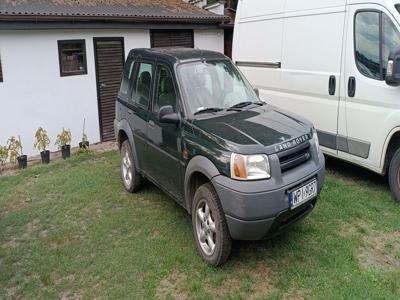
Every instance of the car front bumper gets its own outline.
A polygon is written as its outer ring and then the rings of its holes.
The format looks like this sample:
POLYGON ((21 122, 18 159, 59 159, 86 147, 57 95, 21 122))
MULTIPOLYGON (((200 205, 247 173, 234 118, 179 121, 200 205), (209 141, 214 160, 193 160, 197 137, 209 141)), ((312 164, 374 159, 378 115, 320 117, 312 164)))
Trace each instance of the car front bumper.
POLYGON ((287 173, 265 181, 243 182, 231 179, 225 176, 217 176, 213 178, 212 182, 216 190, 226 217, 227 224, 232 238, 236 240, 258 240, 268 238, 284 231, 291 225, 304 217, 313 210, 317 201, 317 197, 292 210, 290 209, 289 198, 289 191, 301 186, 311 180, 317 179, 319 195, 324 182, 325 168, 325 161, 321 151, 316 158, 287 173))

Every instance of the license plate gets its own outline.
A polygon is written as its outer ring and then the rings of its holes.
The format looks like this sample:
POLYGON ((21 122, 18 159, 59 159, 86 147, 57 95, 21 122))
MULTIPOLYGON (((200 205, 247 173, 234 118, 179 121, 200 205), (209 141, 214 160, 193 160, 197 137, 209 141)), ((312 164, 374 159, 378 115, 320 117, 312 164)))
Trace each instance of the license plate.
POLYGON ((314 180, 297 189, 293 191, 289 194, 290 204, 290 208, 293 209, 314 198, 317 196, 317 180, 314 180))

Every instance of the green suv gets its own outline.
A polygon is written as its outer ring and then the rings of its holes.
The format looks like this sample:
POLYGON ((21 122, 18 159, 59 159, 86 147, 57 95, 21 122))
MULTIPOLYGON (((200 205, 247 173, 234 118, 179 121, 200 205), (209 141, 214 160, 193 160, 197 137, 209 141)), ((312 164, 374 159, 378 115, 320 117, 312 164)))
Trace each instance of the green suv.
POLYGON ((121 86, 116 105, 115 131, 121 153, 121 171, 123 184, 128 192, 138 192, 144 177, 152 182, 179 203, 192 217, 193 231, 198 251, 205 262, 213 266, 221 265, 229 258, 232 240, 256 240, 269 238, 280 233, 313 210, 324 181, 325 161, 319 147, 317 134, 311 123, 290 113, 271 106, 261 101, 258 94, 228 58, 217 52, 188 49, 134 49, 129 53, 124 70, 121 86))

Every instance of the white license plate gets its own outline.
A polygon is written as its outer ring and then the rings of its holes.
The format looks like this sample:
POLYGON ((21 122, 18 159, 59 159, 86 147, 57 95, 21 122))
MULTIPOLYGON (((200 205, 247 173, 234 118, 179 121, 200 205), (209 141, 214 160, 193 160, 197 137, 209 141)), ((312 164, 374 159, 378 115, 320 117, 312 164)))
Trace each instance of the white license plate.
POLYGON ((290 204, 290 208, 293 209, 314 198, 317 196, 317 180, 314 180, 297 189, 293 191, 289 194, 290 204))

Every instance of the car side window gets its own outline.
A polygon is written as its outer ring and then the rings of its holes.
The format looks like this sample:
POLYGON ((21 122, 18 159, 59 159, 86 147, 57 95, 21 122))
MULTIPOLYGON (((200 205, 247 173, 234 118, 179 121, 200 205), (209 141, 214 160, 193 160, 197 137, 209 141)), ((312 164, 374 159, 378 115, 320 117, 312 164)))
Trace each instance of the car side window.
POLYGON ((153 110, 154 112, 158 112, 161 107, 171 105, 173 108, 176 113, 177 103, 177 98, 172 75, 168 68, 159 65, 157 75, 157 87, 154 105, 153 110))
POLYGON ((381 80, 382 76, 381 72, 380 49, 380 13, 373 11, 363 11, 357 13, 355 19, 355 47, 356 63, 359 70, 362 74, 373 79, 381 80))
POLYGON ((400 34, 396 27, 391 20, 387 15, 383 14, 382 24, 383 28, 382 50, 383 68, 383 72, 384 78, 386 75, 386 71, 390 52, 400 47, 400 34))
POLYGON ((128 58, 128 59, 124 67, 124 69, 122 77, 121 85, 119 93, 119 97, 126 100, 128 97, 130 88, 130 84, 134 69, 135 62, 132 58, 128 58))
POLYGON ((135 90, 133 94, 133 98, 135 102, 136 103, 147 108, 149 104, 150 98, 151 87, 153 71, 153 65, 149 63, 140 63, 140 64, 135 85, 135 90))

